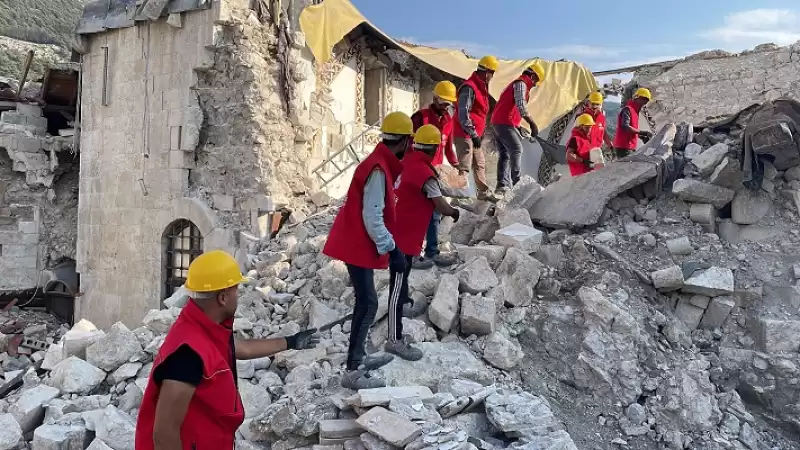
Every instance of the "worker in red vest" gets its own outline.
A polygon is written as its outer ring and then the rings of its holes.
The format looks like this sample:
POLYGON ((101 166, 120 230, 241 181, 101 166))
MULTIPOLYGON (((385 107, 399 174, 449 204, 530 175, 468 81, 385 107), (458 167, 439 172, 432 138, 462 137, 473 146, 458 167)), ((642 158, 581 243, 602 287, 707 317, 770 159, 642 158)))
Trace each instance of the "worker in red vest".
POLYGON ((442 195, 437 177, 437 173, 432 164, 433 158, 438 151, 441 144, 442 134, 434 125, 428 124, 418 128, 414 138, 414 150, 403 158, 403 170, 398 181, 396 192, 397 198, 395 231, 394 235, 396 245, 403 254, 407 263, 405 271, 399 271, 390 266, 390 284, 388 314, 389 334, 385 350, 406 360, 415 361, 423 357, 422 351, 410 345, 408 338, 403 336, 402 317, 404 303, 410 302, 408 294, 408 280, 413 256, 418 255, 422 248, 424 237, 434 211, 453 218, 455 223, 459 219, 459 210, 452 208, 442 195))
MULTIPOLYGON (((411 116, 415 132, 421 127, 428 124, 434 125, 441 133, 441 142, 430 163, 435 167, 442 164, 445 156, 452 167, 458 167, 458 160, 454 152, 453 139, 453 119, 449 111, 456 99, 456 87, 451 81, 440 81, 434 88, 434 95, 433 102, 427 107, 418 111, 411 116)), ((433 212, 426 234, 426 243, 423 256, 415 256, 413 263, 413 269, 426 269, 431 267, 435 264, 441 266, 449 266, 457 263, 457 258, 450 254, 440 254, 438 236, 441 217, 437 210, 433 212)))
POLYGON ((374 270, 390 267, 392 271, 399 273, 405 272, 408 260, 397 246, 394 235, 396 227, 396 210, 395 183, 403 168, 401 160, 408 148, 413 135, 413 125, 410 117, 402 112, 392 112, 385 117, 381 126, 382 140, 375 148, 356 168, 346 198, 333 223, 323 253, 346 264, 355 295, 355 301, 346 366, 347 371, 342 378, 342 386, 352 389, 365 389, 386 386, 382 379, 370 376, 370 371, 391 361, 391 355, 386 354, 367 357, 365 345, 369 329, 373 323, 378 309, 378 298, 374 283, 374 270))
POLYGON ((520 180, 520 166, 523 147, 521 133, 519 128, 523 119, 529 125, 533 137, 538 136, 538 127, 530 116, 527 106, 530 96, 531 89, 544 81, 545 77, 545 70, 538 61, 527 67, 519 77, 508 85, 501 94, 494 108, 491 120, 495 134, 499 156, 497 164, 497 182, 495 194, 502 196, 520 180))
POLYGON ((593 119, 595 124, 590 132, 590 143, 592 148, 601 147, 605 144, 610 148, 612 147, 612 141, 606 129, 606 117, 603 108, 604 99, 602 93, 596 91, 589 94, 588 103, 583 112, 585 114, 589 114, 593 119))
POLYGON ((626 156, 635 151, 638 145, 638 139, 640 136, 648 140, 652 133, 639 129, 639 118, 640 112, 645 105, 652 100, 651 92, 645 88, 639 88, 635 93, 632 99, 622 108, 618 117, 616 134, 613 143, 614 151, 616 158, 621 158, 626 156))
POLYGON ((570 138, 567 143, 567 163, 572 176, 578 176, 589 172, 594 169, 591 159, 591 150, 598 147, 592 147, 590 135, 592 130, 596 125, 593 118, 590 114, 584 113, 577 118, 570 138))
POLYGON ((459 87, 457 102, 455 107, 458 120, 454 127, 454 142, 459 160, 459 171, 463 174, 468 174, 472 168, 474 172, 478 200, 498 201, 496 197, 492 194, 486 180, 485 163, 485 155, 481 145, 486 125, 486 121, 490 105, 489 83, 499 66, 498 60, 493 56, 484 56, 479 62, 477 70, 459 87))
POLYGON ((266 357, 288 349, 308 349, 320 342, 315 330, 307 330, 285 338, 234 341, 232 328, 233 320, 238 304, 238 285, 246 281, 233 257, 220 249, 199 255, 189 266, 185 287, 194 293, 170 329, 154 361, 137 420, 135 443, 135 450, 186 449, 204 448, 226 450, 234 450, 235 434, 245 417, 242 401, 237 389, 238 378, 236 361, 266 357))

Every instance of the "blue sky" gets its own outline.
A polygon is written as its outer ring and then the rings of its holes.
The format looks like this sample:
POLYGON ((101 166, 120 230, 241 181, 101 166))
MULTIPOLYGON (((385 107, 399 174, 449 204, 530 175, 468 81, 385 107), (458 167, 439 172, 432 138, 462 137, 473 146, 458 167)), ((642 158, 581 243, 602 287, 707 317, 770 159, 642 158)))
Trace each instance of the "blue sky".
POLYGON ((768 42, 786 45, 800 40, 800 2, 796 0, 761 0, 757 2, 741 0, 678 0, 656 3, 649 8, 640 0, 591 1, 575 0, 546 2, 538 0, 406 0, 399 2, 376 0, 351 0, 367 18, 392 37, 430 46, 464 49, 476 56, 490 53, 502 57, 518 59, 537 57, 548 59, 563 58, 580 62, 595 71, 679 58, 704 50, 717 48, 737 52, 768 42))

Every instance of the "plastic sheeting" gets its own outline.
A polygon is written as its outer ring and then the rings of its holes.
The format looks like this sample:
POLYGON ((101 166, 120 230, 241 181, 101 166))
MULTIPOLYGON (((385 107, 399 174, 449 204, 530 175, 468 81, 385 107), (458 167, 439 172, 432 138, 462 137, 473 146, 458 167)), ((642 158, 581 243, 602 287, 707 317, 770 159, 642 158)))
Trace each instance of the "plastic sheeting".
MULTIPOLYGON (((408 45, 393 40, 368 21, 349 0, 326 0, 320 4, 308 7, 300 13, 300 26, 305 35, 307 44, 319 64, 331 60, 333 47, 355 28, 362 24, 366 24, 385 39, 389 40, 418 59, 438 69, 463 79, 467 79, 477 66, 477 60, 468 57, 460 51, 408 45)), ((556 62, 539 60, 547 73, 545 82, 532 91, 528 107, 531 115, 541 130, 569 111, 578 103, 584 100, 589 93, 597 89, 597 83, 590 70, 578 63, 562 61, 556 62)), ((500 66, 489 86, 491 94, 496 100, 504 88, 535 60, 527 60, 500 60, 500 66)))

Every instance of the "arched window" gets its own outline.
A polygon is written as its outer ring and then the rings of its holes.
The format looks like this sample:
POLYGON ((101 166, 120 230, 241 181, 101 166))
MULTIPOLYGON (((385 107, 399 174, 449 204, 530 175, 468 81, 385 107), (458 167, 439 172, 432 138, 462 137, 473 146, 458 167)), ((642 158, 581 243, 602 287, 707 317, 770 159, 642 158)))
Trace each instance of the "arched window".
POLYGON ((162 239, 164 251, 164 289, 163 298, 167 298, 185 283, 189 265, 203 250, 203 238, 198 228, 191 221, 180 219, 170 224, 165 231, 162 239))

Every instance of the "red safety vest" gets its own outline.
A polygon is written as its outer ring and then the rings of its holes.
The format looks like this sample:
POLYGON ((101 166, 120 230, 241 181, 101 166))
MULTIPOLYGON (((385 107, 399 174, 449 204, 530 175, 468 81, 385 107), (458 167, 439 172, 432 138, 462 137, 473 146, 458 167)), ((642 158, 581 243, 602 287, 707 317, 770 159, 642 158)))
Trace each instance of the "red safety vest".
POLYGON ((395 225, 395 205, 396 201, 394 189, 395 180, 402 170, 402 163, 385 144, 379 143, 368 157, 358 165, 354 173, 346 198, 335 219, 322 253, 330 257, 361 268, 378 269, 388 269, 388 254, 380 255, 374 242, 367 233, 362 216, 364 188, 370 174, 374 169, 378 168, 384 173, 386 181, 384 208, 383 212, 384 222, 389 231, 393 232, 395 225))
POLYGON ((603 145, 606 128, 606 118, 604 112, 601 110, 594 111, 591 107, 586 107, 583 113, 589 114, 593 117, 595 124, 592 128, 589 137, 591 148, 600 147, 603 145))
MULTIPOLYGON (((612 145, 616 148, 631 150, 636 150, 638 143, 638 135, 622 127, 622 116, 621 111, 618 117, 616 134, 612 145)), ((639 125, 639 113, 642 107, 632 100, 630 100, 625 107, 631 111, 631 127, 638 129, 639 125)))
POLYGON ((162 362, 182 345, 187 345, 198 354, 203 363, 203 378, 195 391, 180 430, 183 450, 234 450, 235 432, 244 420, 245 415, 243 406, 237 387, 237 379, 231 320, 219 324, 212 321, 191 299, 170 330, 154 361, 137 420, 135 443, 135 450, 154 450, 153 434, 156 409, 160 387, 154 381, 152 375, 162 362))
MULTIPOLYGON (((442 165, 444 158, 446 152, 452 152, 453 144, 452 140, 453 136, 453 117, 446 111, 440 116, 432 105, 427 108, 422 109, 416 112, 412 117, 412 121, 415 127, 415 131, 420 127, 424 125, 429 124, 436 126, 440 131, 442 135, 442 141, 437 151, 432 160, 434 166, 442 165)), ((448 161, 452 164, 457 163, 457 161, 448 161)), ((456 156, 453 153, 452 157, 456 156)))
MULTIPOLYGON (((572 142, 575 142, 577 149, 576 153, 578 157, 589 160, 590 155, 590 151, 593 147, 590 143, 589 137, 579 129, 577 128, 573 128, 571 137, 567 144, 567 151, 570 152, 572 142)), ((568 161, 568 165, 571 175, 575 176, 581 175, 592 171, 588 163, 568 161)))
MULTIPOLYGON (((469 114, 473 122, 475 130, 479 137, 483 136, 486 124, 486 119, 489 109, 489 95, 487 83, 480 78, 477 72, 475 72, 459 87, 459 91, 465 86, 471 87, 475 93, 475 98, 471 110, 469 114)), ((456 125, 454 125, 454 136, 461 138, 470 138, 469 134, 465 132, 461 126, 460 121, 456 120, 456 125)), ((456 101, 455 107, 456 115, 458 114, 458 105, 456 101)))
POLYGON ((396 229, 393 234, 396 245, 402 252, 408 255, 419 255, 422 249, 423 241, 430 221, 434 211, 434 202, 427 197, 423 187, 426 181, 432 177, 436 177, 436 173, 431 163, 432 158, 421 151, 415 151, 403 158, 403 170, 399 180, 399 185, 397 189, 397 216, 396 229))
POLYGON ((525 99, 525 104, 529 103, 530 91, 535 85, 533 79, 527 75, 523 74, 507 86, 501 94, 494 108, 491 119, 492 124, 511 126, 515 128, 520 126, 522 118, 516 106, 514 98, 514 93, 513 84, 520 80, 526 84, 525 99))

